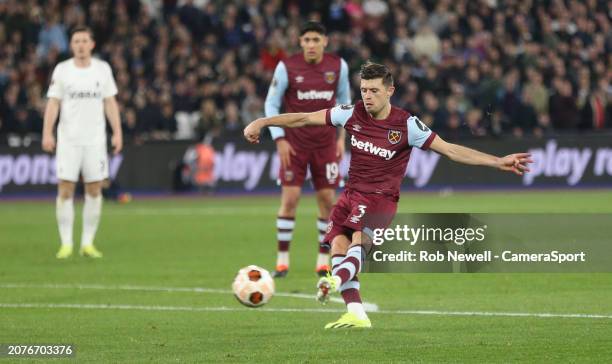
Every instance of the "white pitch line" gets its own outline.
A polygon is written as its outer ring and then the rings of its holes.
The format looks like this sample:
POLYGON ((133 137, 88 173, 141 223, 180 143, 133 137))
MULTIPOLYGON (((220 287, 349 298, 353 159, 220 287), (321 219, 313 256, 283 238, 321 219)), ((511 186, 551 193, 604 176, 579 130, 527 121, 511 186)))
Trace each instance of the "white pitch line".
MULTIPOLYGON (((271 214, 276 212, 277 208, 267 207, 260 208, 228 207, 202 208, 178 208, 140 208, 110 209, 104 212, 104 214, 117 215, 132 215, 155 216, 167 216, 206 215, 233 215, 237 214, 244 215, 259 215, 268 210, 271 214)), ((303 213, 314 213, 316 209, 310 208, 304 208, 299 211, 303 213)))
POLYGON ((345 312, 345 310, 337 309, 309 308, 268 308, 264 307, 256 308, 228 307, 224 306, 214 307, 173 306, 153 306, 135 305, 113 304, 96 304, 42 303, 0 303, 0 308, 24 308, 61 309, 65 308, 70 309, 97 309, 120 310, 164 311, 179 311, 202 312, 225 312, 248 311, 281 312, 302 312, 325 313, 332 313, 345 312))
MULTIPOLYGON (((183 292, 202 293, 225 294, 234 294, 231 290, 205 288, 203 287, 163 287, 149 286, 127 285, 111 285, 89 284, 34 284, 12 283, 2 283, 0 288, 23 288, 30 289, 34 288, 47 289, 82 289, 105 290, 140 291, 169 292, 183 292)), ((296 293, 291 293, 277 292, 273 295, 280 297, 296 298, 301 299, 315 300, 315 296, 306 294, 296 293)), ((366 311, 371 312, 377 312, 379 309, 375 303, 364 302, 363 304, 366 311)), ((336 297, 331 297, 330 301, 336 303, 344 304, 343 299, 336 297)))
MULTIPOLYGON (((101 304, 35 303, 0 303, 0 308, 29 308, 52 309, 87 309, 120 310, 163 311, 213 312, 235 312, 239 311, 268 312, 336 313, 345 312, 345 310, 337 309, 309 308, 272 308, 266 307, 251 309, 253 308, 229 307, 224 306, 216 307, 170 306, 154 306, 134 305, 112 304, 101 304)), ((527 313, 509 312, 476 312, 444 311, 394 310, 383 310, 376 312, 377 314, 398 315, 419 315, 452 316, 521 317, 550 318, 570 318, 593 319, 612 319, 612 315, 586 314, 527 313)))
POLYGON ((567 313, 540 313, 518 312, 492 312, 470 311, 446 311, 424 310, 381 310, 375 313, 388 314, 424 315, 449 316, 473 316, 496 317, 525 317, 548 318, 577 318, 600 319, 612 319, 612 315, 600 314, 567 313))
MULTIPOLYGON (((260 216, 264 213, 268 213, 272 216, 277 213, 278 207, 270 206, 266 206, 254 208, 250 207, 233 207, 229 206, 225 207, 158 207, 126 207, 118 206, 115 208, 109 208, 104 211, 104 215, 118 215, 123 216, 127 215, 140 216, 178 216, 201 215, 209 216, 210 215, 237 215, 260 216)), ((311 206, 306 206, 300 209, 300 213, 311 214, 318 213, 318 209, 311 206)), ((6 210, 7 211, 0 210, 0 214, 13 212, 6 210)), ((46 211, 40 210, 46 214, 46 211)))

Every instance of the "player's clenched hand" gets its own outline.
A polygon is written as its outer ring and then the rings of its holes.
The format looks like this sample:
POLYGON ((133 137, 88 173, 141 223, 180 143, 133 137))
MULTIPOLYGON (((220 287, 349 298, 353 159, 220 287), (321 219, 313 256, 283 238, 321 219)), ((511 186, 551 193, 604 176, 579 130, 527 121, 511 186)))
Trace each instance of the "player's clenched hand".
POLYGON ((43 135, 42 142, 42 147, 45 152, 53 152, 55 148, 56 143, 55 142, 55 137, 52 135, 43 135))
POLYGON ((277 150, 280 160, 282 168, 290 167, 291 161, 291 156, 296 154, 296 153, 289 142, 283 138, 278 138, 280 139, 276 139, 277 150))
POLYGON ((120 153, 122 149, 123 145, 122 136, 121 134, 113 134, 111 141, 113 148, 113 153, 116 154, 120 153))
POLYGON ((259 143, 259 139, 261 128, 257 119, 246 126, 244 130, 244 135, 245 139, 251 143, 259 143))
POLYGON ((518 153, 516 154, 512 154, 501 158, 499 163, 498 168, 505 171, 510 171, 518 175, 522 175, 530 170, 527 165, 534 162, 531 158, 531 154, 527 153, 518 153))

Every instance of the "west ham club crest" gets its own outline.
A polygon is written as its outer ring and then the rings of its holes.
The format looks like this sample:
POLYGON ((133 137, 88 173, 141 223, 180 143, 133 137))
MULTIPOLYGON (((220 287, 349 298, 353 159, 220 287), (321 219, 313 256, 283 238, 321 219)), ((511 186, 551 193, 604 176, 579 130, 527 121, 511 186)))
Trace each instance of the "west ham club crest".
POLYGON ((325 72, 324 75, 325 81, 330 84, 334 83, 334 82, 336 79, 336 73, 332 71, 330 72, 325 72))
POLYGON ((402 135, 402 131, 390 130, 388 132, 388 141, 392 144, 396 144, 400 142, 402 135))

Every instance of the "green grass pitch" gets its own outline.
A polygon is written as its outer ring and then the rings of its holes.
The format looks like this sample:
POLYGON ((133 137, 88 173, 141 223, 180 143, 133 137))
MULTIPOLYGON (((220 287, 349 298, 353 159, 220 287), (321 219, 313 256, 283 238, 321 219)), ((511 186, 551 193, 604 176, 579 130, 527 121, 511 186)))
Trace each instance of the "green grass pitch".
MULTIPOLYGON (((70 343, 76 345, 76 359, 80 362, 183 362, 433 362, 612 362, 612 274, 431 274, 397 275, 371 274, 361 276, 363 300, 377 304, 383 313, 371 313, 372 330, 328 332, 323 330, 324 324, 337 318, 345 306, 333 302, 323 309, 312 299, 297 294, 314 295, 316 246, 315 203, 311 195, 302 198, 291 251, 292 267, 288 278, 276 281, 278 294, 264 309, 244 309, 228 291, 237 269, 252 263, 271 269, 275 259, 275 218, 279 197, 244 197, 132 201, 125 205, 106 203, 96 242, 106 257, 95 261, 77 257, 58 262, 54 257, 58 244, 53 202, 0 202, 0 344, 70 343), (529 316, 481 316, 486 313, 518 313, 553 314, 549 317, 529 316), (480 315, 450 315, 442 312, 474 312, 480 315), (583 317, 562 317, 566 314, 587 314, 583 317)), ((612 191, 553 191, 549 192, 463 193, 441 195, 430 193, 410 193, 402 196, 399 212, 612 212, 612 191)), ((75 241, 80 239, 80 202, 76 212, 75 241)))

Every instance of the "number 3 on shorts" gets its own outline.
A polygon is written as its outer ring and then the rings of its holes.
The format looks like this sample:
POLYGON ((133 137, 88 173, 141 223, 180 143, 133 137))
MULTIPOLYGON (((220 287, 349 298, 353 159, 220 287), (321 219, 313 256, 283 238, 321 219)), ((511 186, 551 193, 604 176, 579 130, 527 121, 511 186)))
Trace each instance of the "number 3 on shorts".
POLYGON ((357 215, 353 215, 350 219, 351 222, 354 223, 359 223, 360 220, 364 215, 366 211, 367 206, 365 205, 358 205, 359 214, 357 215))

